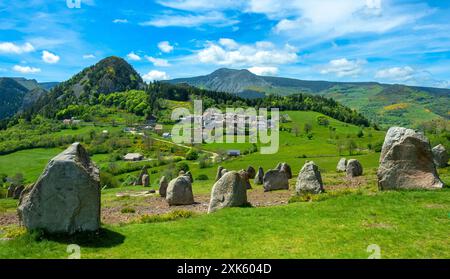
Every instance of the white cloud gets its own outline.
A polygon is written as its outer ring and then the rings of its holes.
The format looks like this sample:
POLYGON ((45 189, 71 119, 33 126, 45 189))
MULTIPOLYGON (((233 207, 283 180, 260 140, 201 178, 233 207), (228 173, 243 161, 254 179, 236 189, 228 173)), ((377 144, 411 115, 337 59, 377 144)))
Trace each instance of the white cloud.
POLYGON ((95 57, 95 55, 91 54, 85 54, 84 56, 83 54, 83 59, 94 59, 95 57))
POLYGON ((192 11, 196 12, 199 11, 218 10, 222 10, 238 8, 245 6, 245 1, 241 0, 223 0, 219 1, 203 0, 161 0, 157 2, 163 6, 175 9, 187 11, 192 11))
POLYGON ((55 64, 55 63, 59 62, 60 58, 57 54, 56 56, 55 54, 45 50, 42 53, 42 60, 46 63, 51 64, 55 64))
POLYGON ((404 66, 406 67, 394 67, 380 70, 376 72, 375 77, 375 78, 399 81, 404 81, 408 80, 412 78, 415 72, 415 70, 408 66, 404 66))
POLYGON ((320 74, 334 74, 339 77, 344 77, 351 76, 355 77, 362 73, 363 69, 363 65, 367 63, 365 60, 349 60, 345 58, 338 59, 332 60, 326 65, 320 67, 320 74))
POLYGON ((180 27, 197 27, 203 25, 210 25, 218 27, 223 27, 233 25, 238 23, 239 21, 227 18, 223 13, 214 11, 203 14, 187 14, 189 15, 181 14, 166 14, 158 16, 149 21, 141 23, 140 25, 144 26, 167 27, 171 27, 175 26, 180 27))
POLYGON ((37 68, 26 66, 15 65, 13 68, 14 71, 24 74, 30 74, 42 72, 40 68, 37 68))
POLYGON ((276 67, 261 67, 255 66, 257 67, 252 67, 248 69, 251 72, 257 75, 268 76, 272 76, 277 75, 278 71, 278 68, 276 67))
POLYGON ((174 47, 167 41, 162 41, 158 43, 158 47, 161 51, 165 53, 169 53, 173 51, 174 47))
POLYGON ((146 56, 146 58, 149 62, 153 63, 154 66, 161 67, 166 67, 170 66, 169 62, 168 61, 164 59, 156 58, 150 56, 146 56))
POLYGON ((165 72, 161 71, 153 70, 148 73, 142 76, 142 78, 146 81, 167 80, 170 79, 169 75, 165 72))
POLYGON ((28 42, 22 45, 18 45, 11 42, 2 42, 4 43, 0 43, 0 53, 17 54, 19 54, 31 52, 35 50, 34 46, 30 43, 28 43, 28 42))
POLYGON ((297 50, 293 47, 287 44, 283 48, 278 48, 268 42, 258 42, 254 44, 248 45, 232 44, 233 49, 229 49, 230 45, 230 41, 226 42, 227 47, 223 47, 223 39, 222 44, 210 43, 203 49, 197 53, 197 57, 200 62, 204 63, 229 66, 248 66, 252 67, 257 66, 262 66, 279 65, 293 63, 298 60, 297 50))
POLYGON ((226 48, 231 50, 233 49, 237 49, 239 46, 239 44, 235 41, 232 39, 225 38, 221 38, 219 41, 219 44, 226 48))
POLYGON ((132 61, 140 61, 141 59, 141 57, 133 52, 130 52, 127 56, 128 59, 132 61))
POLYGON ((115 19, 114 18, 113 23, 120 24, 124 24, 128 23, 128 20, 126 19, 115 19))

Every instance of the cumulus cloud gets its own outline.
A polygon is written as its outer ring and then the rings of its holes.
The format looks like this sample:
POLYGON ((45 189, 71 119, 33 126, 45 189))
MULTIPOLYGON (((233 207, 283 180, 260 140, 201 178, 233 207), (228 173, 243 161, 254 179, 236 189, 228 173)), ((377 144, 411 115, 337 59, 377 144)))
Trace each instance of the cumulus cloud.
POLYGON ((1 43, 0 44, 0 53, 15 54, 19 54, 31 52, 35 50, 34 46, 30 43, 28 42, 22 45, 20 45, 10 42, 3 42, 1 43))
POLYGON ((208 13, 200 14, 165 14, 155 17, 149 21, 143 22, 139 25, 145 26, 166 27, 197 27, 203 25, 210 25, 218 27, 223 27, 233 25, 238 23, 239 21, 227 18, 222 12, 213 11, 208 13))
POLYGON ((203 63, 230 66, 248 66, 252 67, 257 66, 262 66, 279 65, 293 63, 298 60, 297 50, 293 47, 287 44, 283 47, 279 48, 268 42, 258 42, 254 44, 243 45, 239 44, 232 40, 228 39, 224 40, 219 40, 219 44, 215 43, 210 43, 203 49, 198 52, 197 57, 199 61, 203 63))
POLYGON ((278 72, 278 68, 276 67, 261 67, 255 66, 257 67, 252 67, 248 69, 251 72, 257 75, 266 76, 272 76, 277 75, 278 72))
POLYGON ((85 54, 84 56, 83 54, 83 59, 94 59, 95 57, 95 55, 91 54, 85 54))
POLYGON ((120 24, 124 24, 128 23, 128 20, 126 19, 115 19, 114 18, 113 23, 120 24))
POLYGON ((40 70, 42 69, 33 67, 25 66, 15 65, 13 68, 14 71, 17 72, 24 74, 29 74, 38 73, 42 71, 40 70))
POLYGON ((142 76, 142 78, 146 81, 153 81, 162 80, 166 80, 170 79, 169 75, 165 72, 156 70, 153 70, 142 76))
POLYGON ((404 81, 408 80, 412 78, 415 71, 412 67, 406 66, 404 67, 394 67, 380 70, 376 72, 375 77, 376 78, 380 79, 384 79, 400 81, 404 81))
POLYGON ((158 43, 158 47, 161 51, 165 53, 169 53, 173 51, 174 47, 167 41, 162 41, 158 43))
POLYGON ((131 60, 132 61, 140 61, 141 59, 141 57, 133 52, 131 52, 127 55, 127 59, 131 60))
POLYGON ((160 67, 166 67, 170 66, 169 62, 168 61, 164 59, 156 58, 149 56, 144 57, 155 66, 160 67))
POLYGON ((363 70, 363 65, 367 63, 365 60, 359 60, 361 59, 353 60, 349 60, 345 58, 338 59, 332 60, 326 65, 320 67, 320 74, 334 74, 339 77, 343 77, 352 76, 354 77, 359 75, 363 70))
POLYGON ((54 64, 58 62, 59 62, 60 58, 57 54, 56 56, 55 54, 45 50, 42 53, 42 59, 45 63, 50 64, 54 64))

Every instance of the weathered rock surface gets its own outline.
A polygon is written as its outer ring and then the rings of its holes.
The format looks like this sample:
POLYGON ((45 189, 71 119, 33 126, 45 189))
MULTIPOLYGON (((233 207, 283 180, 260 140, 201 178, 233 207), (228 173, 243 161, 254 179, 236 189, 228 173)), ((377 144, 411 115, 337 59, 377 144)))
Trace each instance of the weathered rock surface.
POLYGON ((66 233, 70 234, 83 231, 97 231, 100 227, 100 197, 99 170, 91 161, 85 149, 79 143, 75 143, 67 149, 55 157, 49 162, 44 171, 32 188, 27 189, 22 195, 18 209, 18 213, 22 224, 28 229, 41 229, 53 233, 66 233))
POLYGON ((188 176, 182 175, 170 181, 167 188, 166 199, 169 205, 173 206, 174 205, 189 205, 194 203, 194 199, 192 189, 192 185, 190 180, 188 176))
POLYGON ((244 179, 244 180, 246 184, 246 189, 252 189, 251 184, 249 179, 249 175, 247 171, 243 170, 239 171, 240 176, 244 179))
POLYGON ((13 199, 19 199, 22 192, 25 188, 22 184, 21 186, 19 186, 15 187, 13 194, 13 199))
POLYGON ((142 177, 142 183, 141 185, 145 187, 148 187, 150 184, 150 176, 148 174, 144 174, 142 177))
POLYGON ((276 168, 276 169, 280 171, 285 172, 288 178, 289 179, 291 179, 293 177, 292 173, 291 168, 287 163, 279 163, 276 168))
POLYGON ((262 185, 263 183, 264 171, 262 167, 259 167, 258 171, 255 177, 254 182, 257 185, 262 185))
POLYGON ((247 204, 246 183, 246 178, 242 177, 242 173, 239 173, 235 171, 230 171, 218 180, 214 185, 211 193, 211 197, 208 212, 209 213, 213 212, 226 207, 238 207, 247 204))
POLYGON ((296 192, 298 195, 310 193, 308 194, 318 194, 324 191, 322 179, 318 166, 312 161, 305 164, 302 168, 298 176, 296 184, 296 192))
POLYGON ((251 166, 250 165, 247 169, 248 177, 250 179, 254 179, 256 175, 256 170, 251 166))
POLYGON ((222 176, 222 170, 225 169, 221 166, 219 166, 217 170, 216 176, 215 178, 215 182, 217 182, 222 176))
POLYGON ((167 190, 168 184, 168 182, 165 176, 162 176, 159 183, 159 193, 161 197, 166 197, 167 190))
POLYGON ((337 172, 346 172, 347 163, 347 159, 345 158, 341 158, 338 163, 336 168, 337 172))
POLYGON ((350 178, 361 176, 363 173, 363 168, 361 164, 358 160, 354 159, 350 159, 347 163, 346 170, 347 177, 351 177, 350 178))
POLYGON ((445 147, 441 144, 440 144, 436 146, 432 149, 432 150, 434 165, 435 163, 436 167, 441 168, 446 167, 448 164, 449 156, 447 151, 445 147))
POLYGON ((387 132, 380 156, 380 165, 377 173, 379 186, 381 190, 392 189, 437 189, 443 187, 443 183, 439 178, 437 174, 436 168, 433 162, 433 157, 429 140, 423 134, 410 129, 399 127, 392 127, 387 132))
POLYGON ((289 180, 288 175, 286 172, 277 169, 273 170, 270 170, 265 173, 263 180, 263 186, 265 191, 271 191, 276 190, 289 189, 289 180))

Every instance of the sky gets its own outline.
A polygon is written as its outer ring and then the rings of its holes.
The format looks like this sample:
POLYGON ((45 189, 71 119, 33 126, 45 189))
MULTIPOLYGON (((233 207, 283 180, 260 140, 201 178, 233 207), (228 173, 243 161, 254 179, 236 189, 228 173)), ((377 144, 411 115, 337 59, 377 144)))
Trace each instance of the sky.
POLYGON ((0 76, 18 76, 42 81, 64 81, 84 68, 112 55, 124 58, 148 81, 205 75, 219 68, 247 69, 256 74, 311 80, 346 81, 367 81, 450 88, 450 1, 431 0, 427 1, 409 0, 229 0, 135 0, 131 1, 109 0, 0 0, 0 76))

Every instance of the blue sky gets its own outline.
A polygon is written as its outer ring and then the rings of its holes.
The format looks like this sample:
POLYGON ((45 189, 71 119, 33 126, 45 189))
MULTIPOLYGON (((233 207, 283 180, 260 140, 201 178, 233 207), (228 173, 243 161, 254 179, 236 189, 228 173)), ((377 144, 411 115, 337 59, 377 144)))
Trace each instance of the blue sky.
POLYGON ((0 0, 0 76, 22 76, 43 81, 64 81, 79 71, 105 57, 113 55, 122 57, 129 61, 146 80, 186 77, 206 74, 220 67, 248 69, 257 74, 316 80, 347 81, 374 81, 450 88, 450 1, 382 0, 294 0, 290 1, 266 0, 225 0, 221 1, 203 0, 136 0, 132 1, 106 0, 81 0, 79 9, 75 0, 24 0, 20 1, 0 0))

